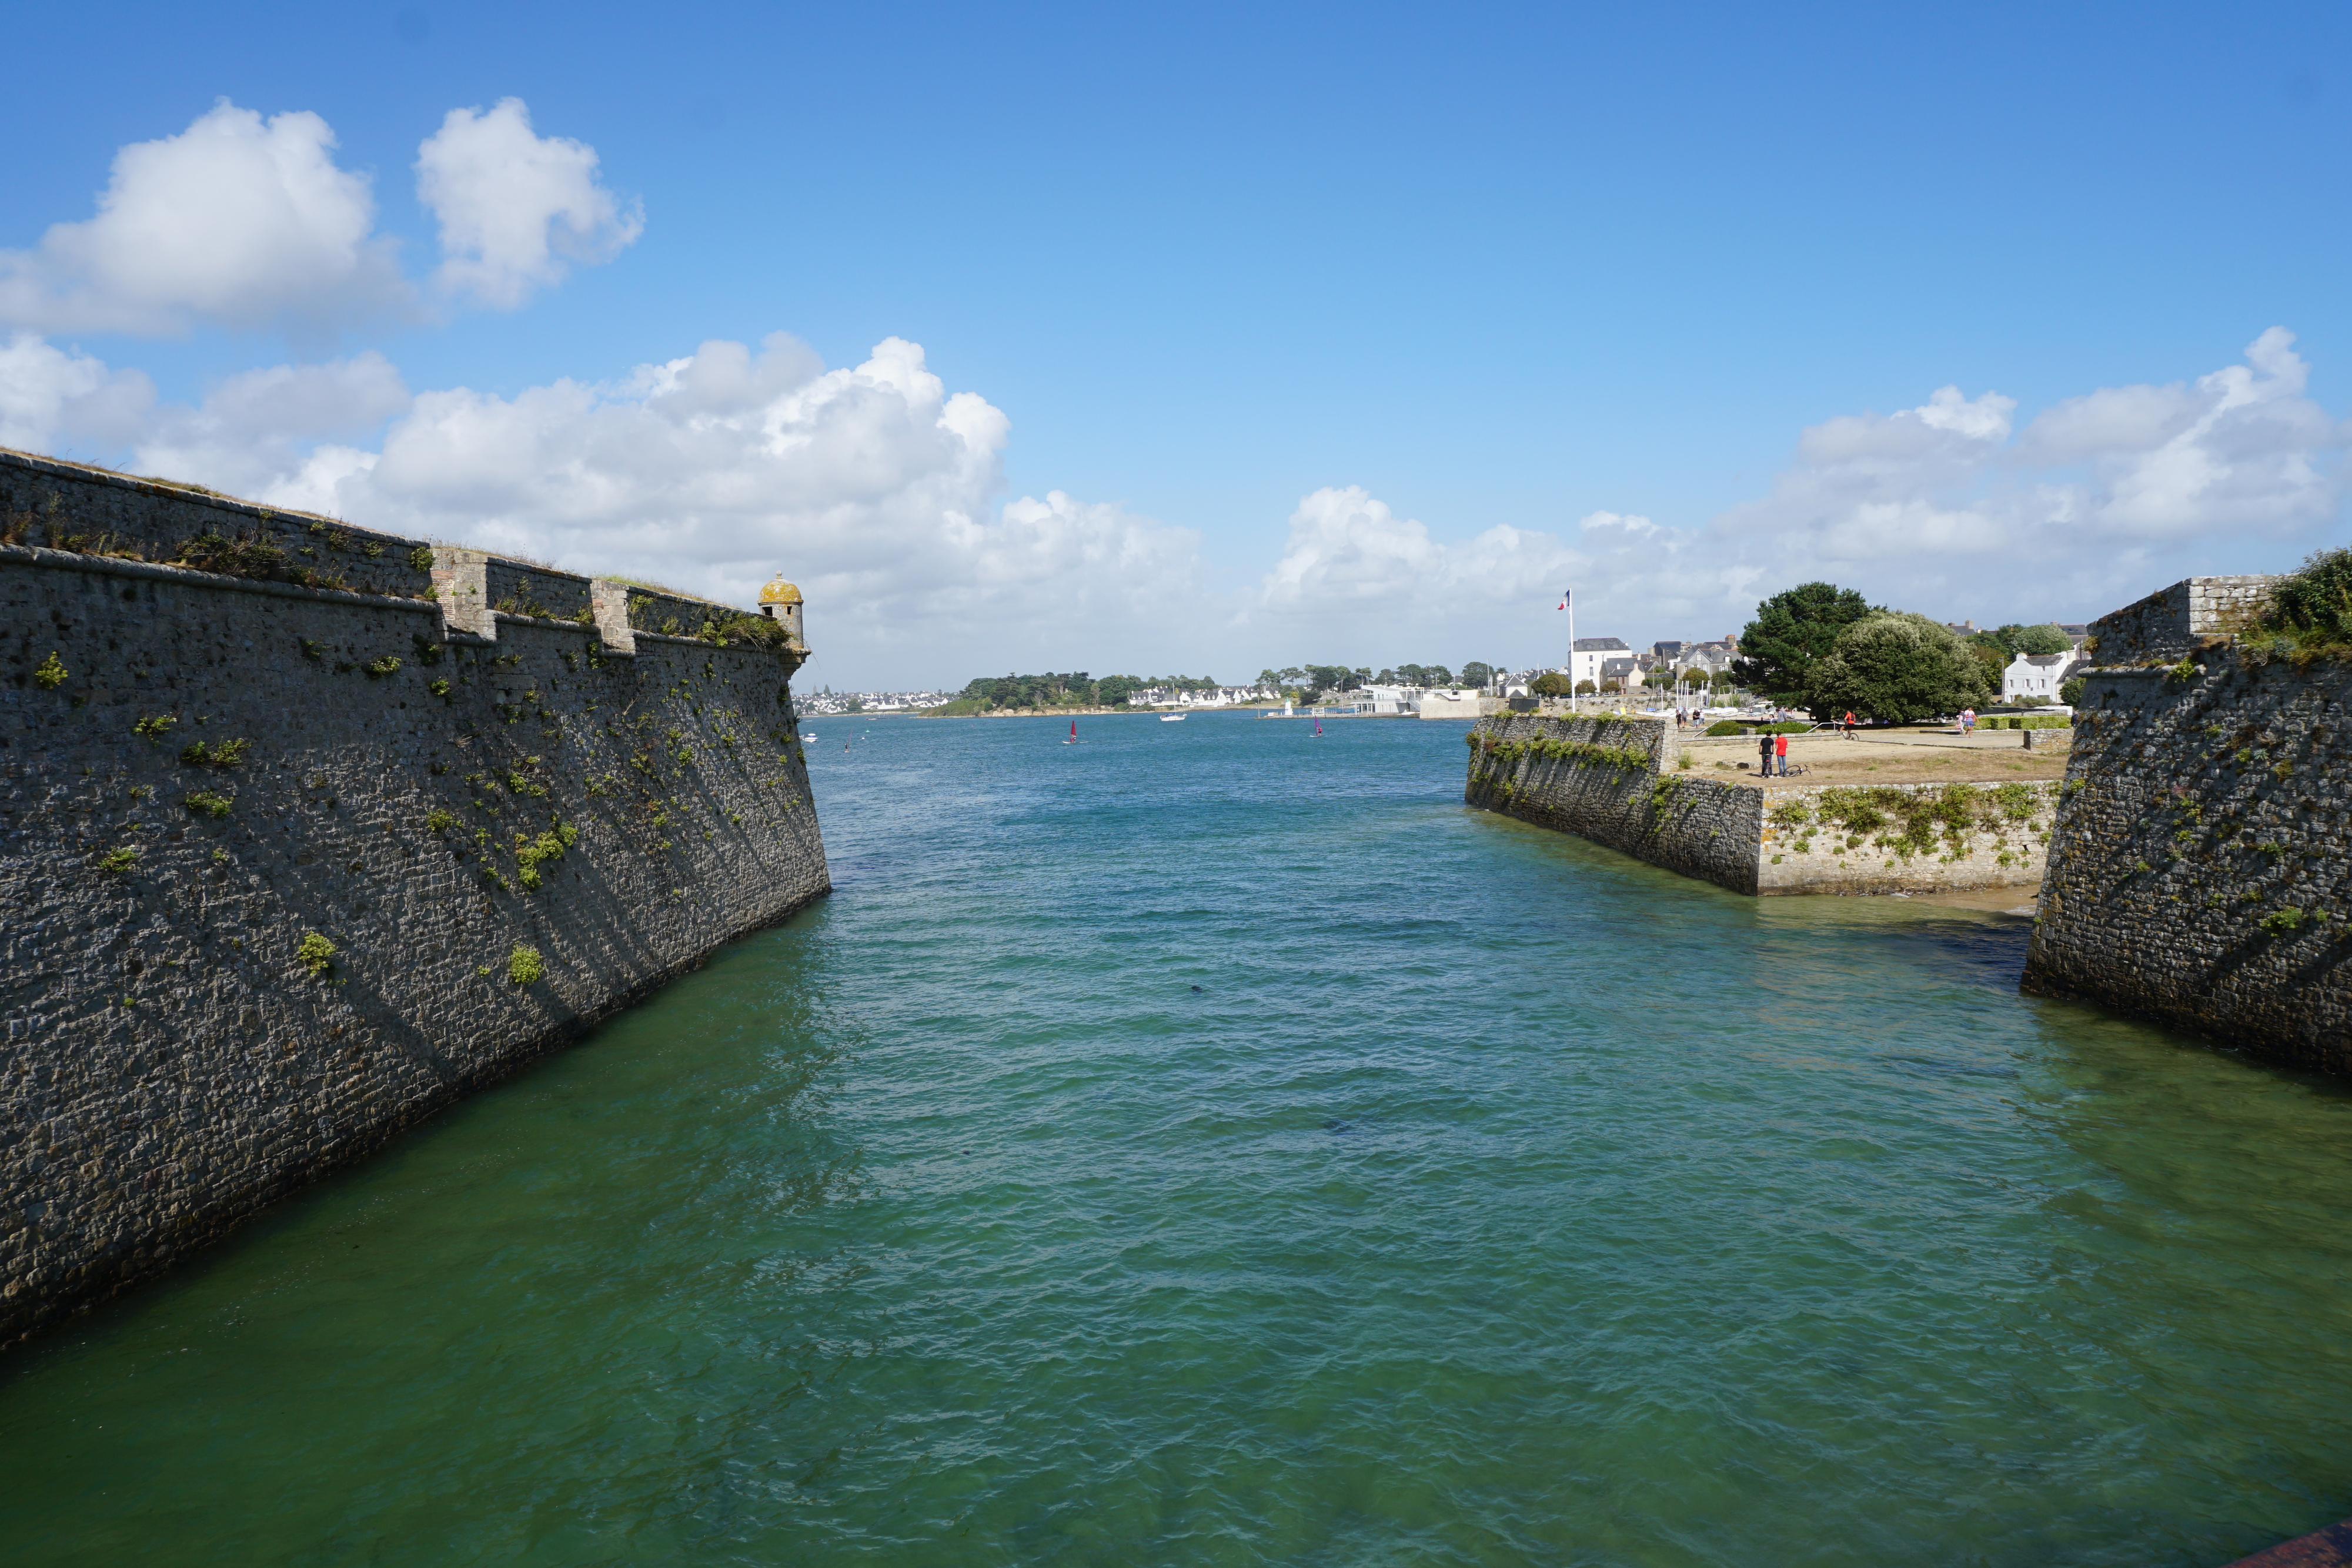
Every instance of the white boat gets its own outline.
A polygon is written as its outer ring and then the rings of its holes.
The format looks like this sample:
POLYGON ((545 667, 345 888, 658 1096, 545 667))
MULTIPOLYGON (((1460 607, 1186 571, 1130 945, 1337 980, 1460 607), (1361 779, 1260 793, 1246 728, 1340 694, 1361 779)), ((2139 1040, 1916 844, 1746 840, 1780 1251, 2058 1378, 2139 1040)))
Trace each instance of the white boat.
POLYGON ((1187 716, 1175 714, 1160 715, 1160 722, 1182 722, 1187 716))

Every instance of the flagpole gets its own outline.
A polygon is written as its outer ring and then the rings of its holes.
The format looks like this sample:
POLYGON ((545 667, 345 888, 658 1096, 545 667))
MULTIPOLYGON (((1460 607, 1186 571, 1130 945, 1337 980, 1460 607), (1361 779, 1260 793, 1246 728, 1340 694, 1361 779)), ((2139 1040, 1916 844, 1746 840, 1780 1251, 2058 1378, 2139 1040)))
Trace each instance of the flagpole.
POLYGON ((1572 589, 1564 591, 1563 597, 1568 608, 1569 619, 1569 677, 1571 714, 1581 713, 1577 692, 1578 680, 1575 672, 1575 658, 1574 615, 1572 589))

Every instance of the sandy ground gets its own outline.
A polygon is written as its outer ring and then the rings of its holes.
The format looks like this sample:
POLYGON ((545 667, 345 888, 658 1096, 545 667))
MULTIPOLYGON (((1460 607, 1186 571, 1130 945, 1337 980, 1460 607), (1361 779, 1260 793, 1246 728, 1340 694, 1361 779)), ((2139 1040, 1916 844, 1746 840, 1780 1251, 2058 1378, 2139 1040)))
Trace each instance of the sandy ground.
POLYGON ((1950 732, 1886 731, 1845 739, 1833 734, 1790 736, 1790 763, 1807 771, 1786 779, 1763 780, 1755 771, 1758 741, 1754 737, 1706 737, 1689 730, 1668 743, 1670 759, 1687 750, 1693 760, 1692 774, 1718 781, 1765 787, 1946 782, 2050 781, 2063 779, 2070 736, 2063 729, 2028 732, 1984 731, 1965 737, 1950 732), (2032 750, 2022 747, 2021 737, 2030 733, 2035 739, 2032 750))

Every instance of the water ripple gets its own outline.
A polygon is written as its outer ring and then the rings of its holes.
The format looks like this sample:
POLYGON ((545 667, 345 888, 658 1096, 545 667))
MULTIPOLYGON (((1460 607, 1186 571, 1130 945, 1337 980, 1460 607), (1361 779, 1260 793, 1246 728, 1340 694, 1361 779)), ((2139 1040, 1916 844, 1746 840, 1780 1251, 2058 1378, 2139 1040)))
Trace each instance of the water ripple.
POLYGON ((1296 725, 1086 720, 1075 748, 1050 721, 866 724, 856 750, 812 752, 839 892, 790 925, 743 943, 588 1041, 278 1211, 201 1262, 0 1366, 0 1537, 21 1563, 424 1563, 2205 1564, 2352 1512, 2340 1413, 2352 1395, 2352 1165, 2344 1091, 2017 992, 2019 925, 1889 900, 1744 900, 1460 804, 1458 727, 1344 724, 1310 745, 1296 725))

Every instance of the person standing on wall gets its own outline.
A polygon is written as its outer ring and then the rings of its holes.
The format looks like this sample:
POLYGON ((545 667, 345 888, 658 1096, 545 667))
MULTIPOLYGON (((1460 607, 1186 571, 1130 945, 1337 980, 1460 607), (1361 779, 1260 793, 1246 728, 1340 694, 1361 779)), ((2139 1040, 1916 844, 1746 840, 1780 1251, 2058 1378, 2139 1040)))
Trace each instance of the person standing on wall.
POLYGON ((1760 775, 1769 777, 1772 771, 1773 755, 1773 737, 1769 731, 1759 732, 1759 768, 1760 775))
POLYGON ((1784 732, 1774 737, 1774 752, 1778 767, 1777 770, 1780 776, 1788 777, 1788 756, 1789 736, 1784 732))

